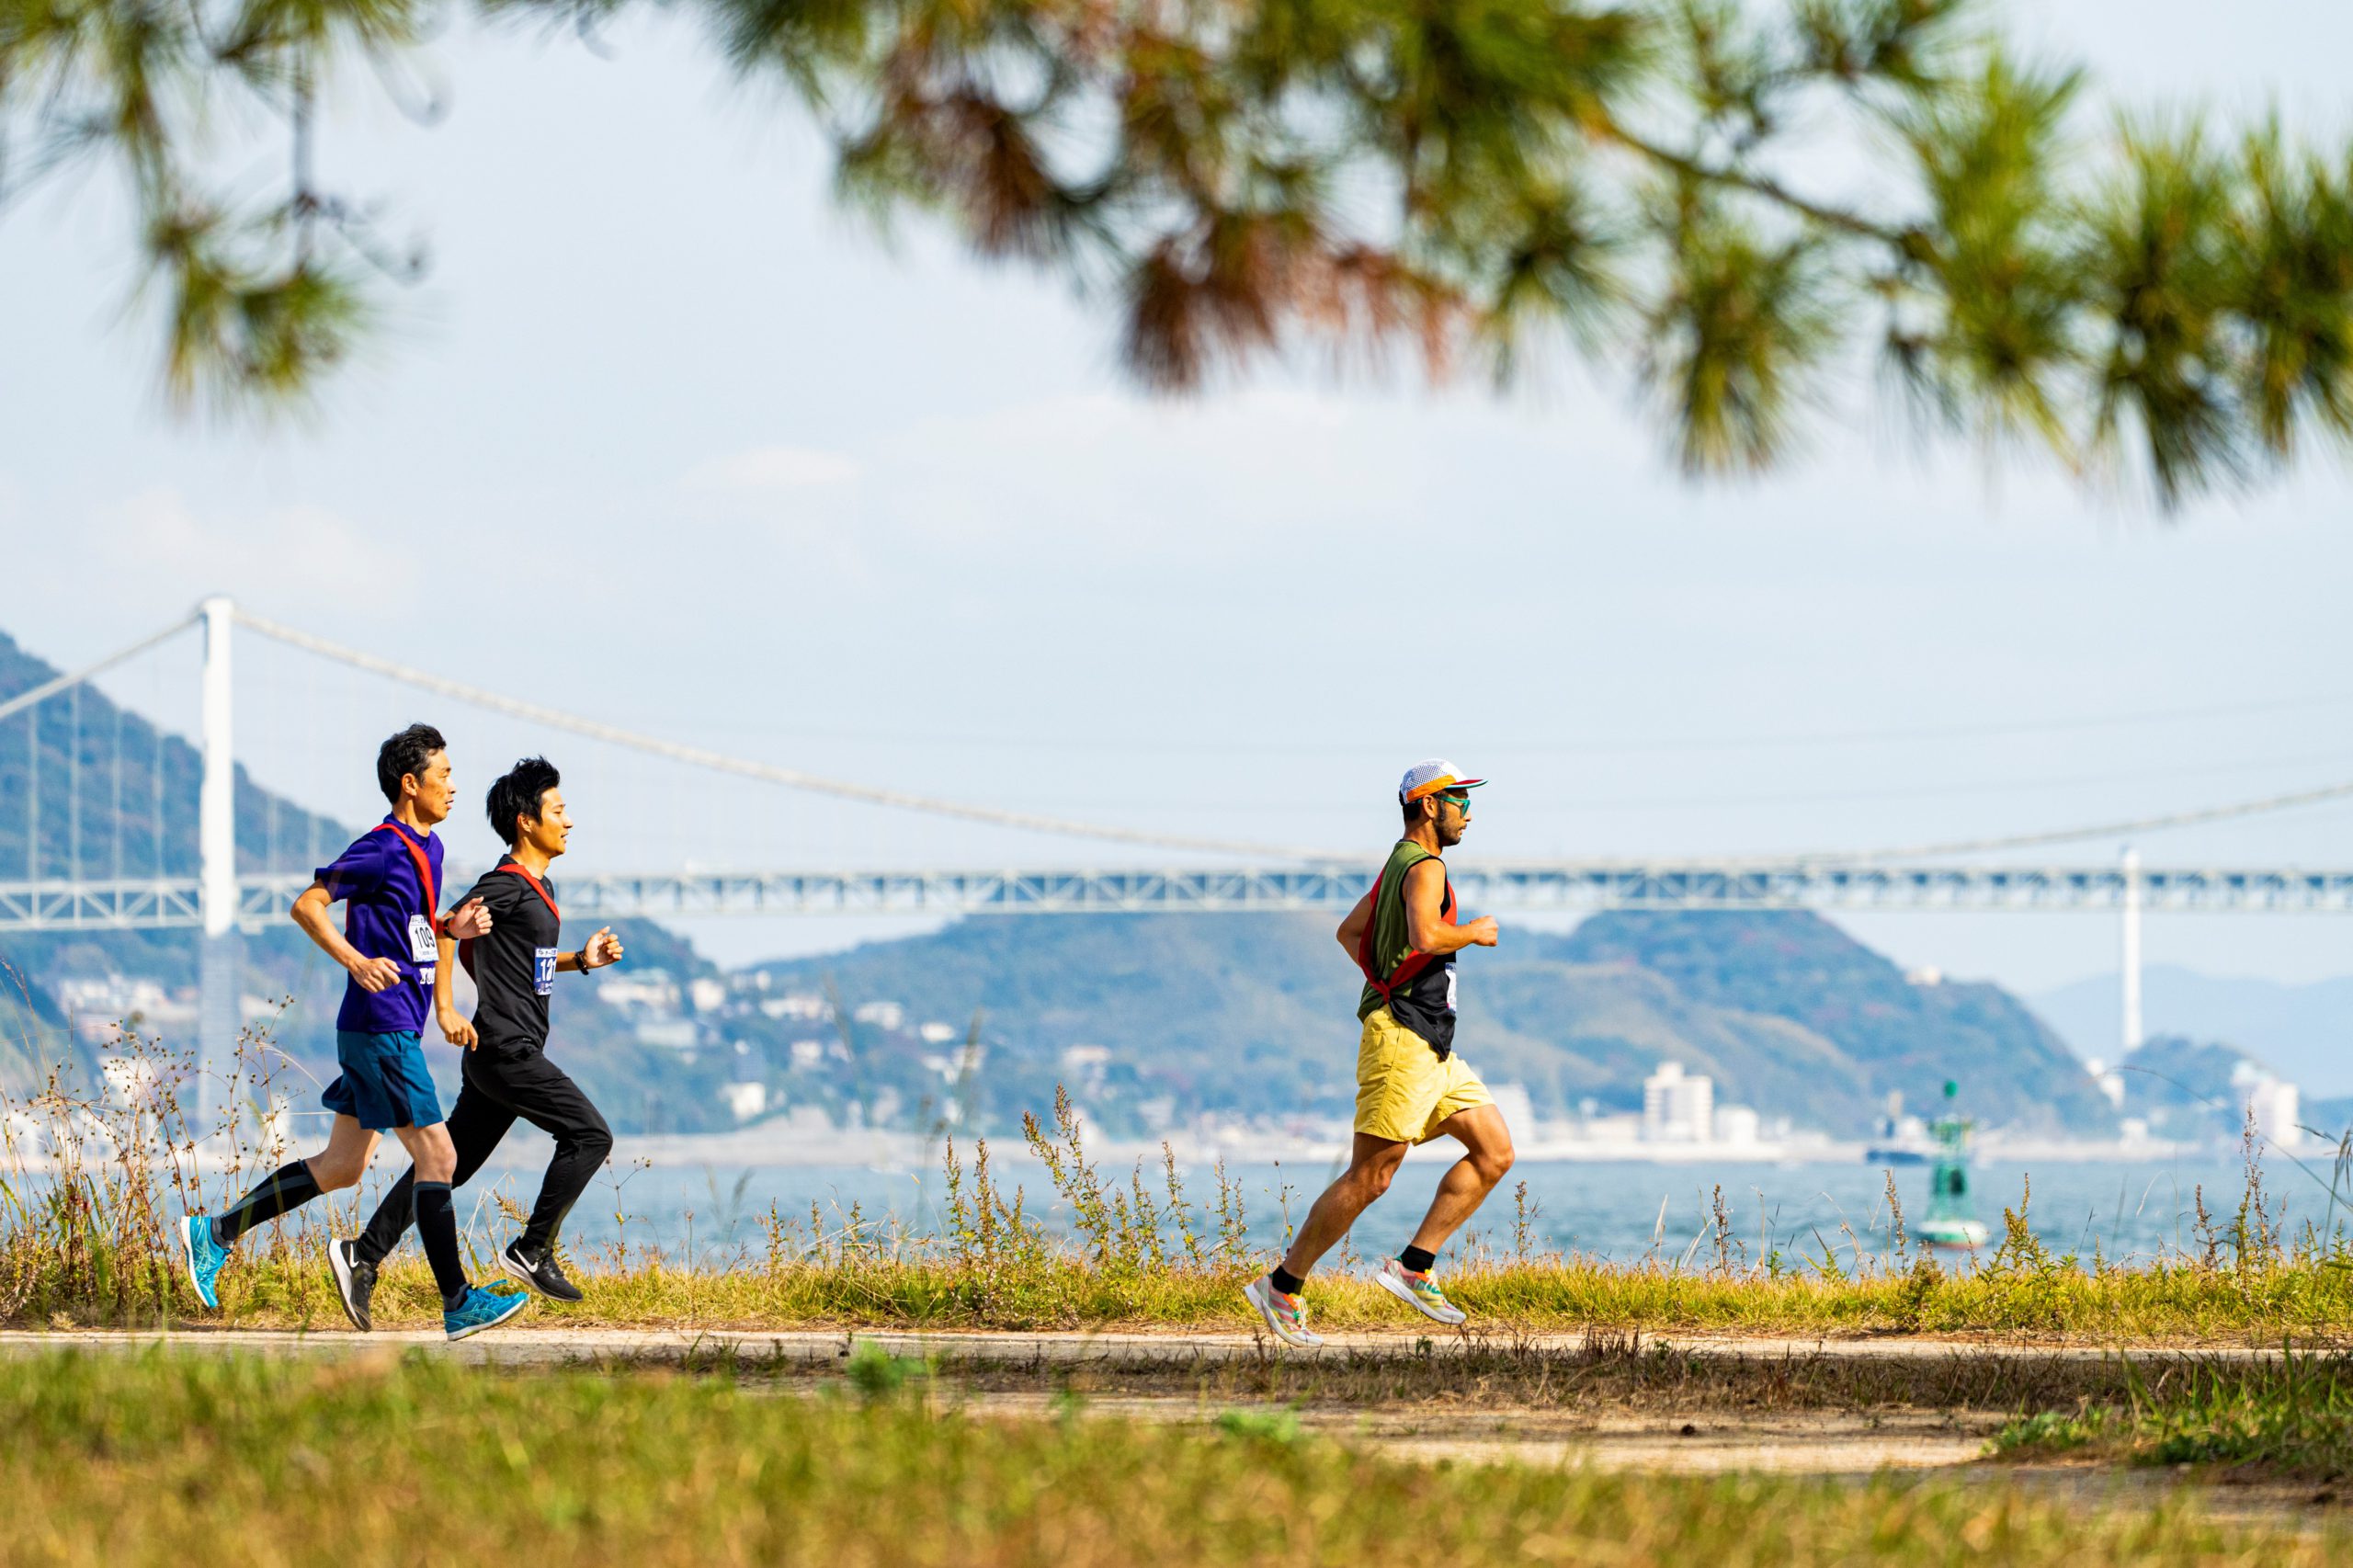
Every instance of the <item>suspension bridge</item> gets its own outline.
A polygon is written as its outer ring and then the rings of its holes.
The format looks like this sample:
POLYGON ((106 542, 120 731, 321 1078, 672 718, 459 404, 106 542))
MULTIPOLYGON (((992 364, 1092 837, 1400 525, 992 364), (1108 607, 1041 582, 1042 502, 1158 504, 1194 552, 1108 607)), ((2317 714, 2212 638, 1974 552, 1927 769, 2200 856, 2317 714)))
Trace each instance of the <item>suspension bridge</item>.
MULTIPOLYGON (((483 689, 262 619, 216 597, 188 616, 103 658, 0 699, 0 723, 23 714, 29 770, 22 866, 0 869, 0 934, 187 929, 201 933, 200 1047, 209 1059, 234 1045, 238 1017, 237 934, 272 926, 311 879, 310 865, 255 864, 237 824, 233 642, 241 630, 309 656, 518 722, 704 772, 886 810, 974 823, 1120 849, 1120 860, 1089 866, 592 869, 563 876, 566 910, 589 918, 738 915, 857 916, 1343 910, 1361 895, 1375 869, 1370 862, 1296 847, 1230 842, 1001 809, 824 777, 688 745, 483 689), (167 795, 178 790, 157 729, 150 759, 126 758, 119 710, 106 788, 111 846, 86 843, 80 814, 94 790, 81 770, 103 767, 81 732, 79 692, 99 676, 196 627, 202 636, 193 864, 178 864, 168 851, 167 795), (43 822, 44 710, 71 704, 63 835, 53 801, 43 822), (153 812, 143 857, 124 840, 126 772, 153 812)), ((2007 838, 1922 845, 1876 855, 1832 854, 1702 861, 1459 858, 1449 872, 1464 903, 1482 911, 1588 911, 1607 908, 1993 912, 2114 912, 2120 921, 2125 1047, 2139 1043, 2140 920, 2146 910, 2224 914, 2353 913, 2353 870, 2262 866, 2143 865, 2130 849, 2112 866, 2067 865, 2019 855, 2065 842, 2120 837, 2353 797, 2351 783, 2216 808, 2007 838)))

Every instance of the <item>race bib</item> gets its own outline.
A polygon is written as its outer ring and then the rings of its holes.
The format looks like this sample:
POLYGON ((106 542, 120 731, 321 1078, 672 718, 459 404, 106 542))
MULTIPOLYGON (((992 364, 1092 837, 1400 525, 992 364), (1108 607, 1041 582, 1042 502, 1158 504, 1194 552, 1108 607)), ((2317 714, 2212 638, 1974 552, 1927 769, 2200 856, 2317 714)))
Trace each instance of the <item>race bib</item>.
POLYGON ((1458 972, 1450 964, 1446 970, 1446 983, 1445 1009, 1449 1012, 1457 1011, 1457 985, 1458 972))
POLYGON ((538 995, 546 996, 551 994, 560 949, 551 947, 535 948, 535 989, 538 995))
POLYGON ((423 915, 414 915, 409 918, 408 932, 413 962, 424 969, 429 980, 432 966, 438 961, 438 940, 431 922, 423 915))

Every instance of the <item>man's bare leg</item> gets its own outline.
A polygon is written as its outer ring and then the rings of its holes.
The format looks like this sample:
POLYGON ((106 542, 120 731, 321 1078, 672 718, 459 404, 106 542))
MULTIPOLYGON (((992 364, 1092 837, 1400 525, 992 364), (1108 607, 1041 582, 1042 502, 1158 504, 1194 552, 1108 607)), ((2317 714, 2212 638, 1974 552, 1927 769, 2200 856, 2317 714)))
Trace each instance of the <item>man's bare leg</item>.
POLYGON ((1265 1276, 1252 1281, 1243 1292, 1272 1331, 1287 1344, 1312 1348, 1324 1343, 1305 1327, 1304 1311, 1297 1298, 1305 1272, 1349 1230, 1358 1216, 1387 1190, 1410 1145, 1358 1132, 1354 1135, 1351 1161, 1346 1172, 1318 1197, 1293 1238, 1283 1261, 1265 1276))
POLYGON ((1466 1153, 1443 1176, 1427 1213, 1411 1242, 1412 1247, 1434 1254, 1441 1249, 1453 1233, 1471 1217, 1511 1169, 1515 1157, 1510 1133, 1499 1108, 1492 1104, 1460 1111, 1438 1126, 1438 1133, 1454 1138, 1464 1145, 1466 1153))
POLYGON ((1354 1135, 1350 1166, 1315 1201, 1296 1233, 1282 1262, 1285 1271, 1303 1278, 1318 1260, 1347 1233, 1362 1212, 1386 1192, 1411 1145, 1358 1132, 1354 1135))
POLYGON ((381 1134, 364 1129, 354 1116, 338 1113, 334 1119, 326 1148, 303 1162, 323 1192, 331 1192, 355 1186, 369 1165, 381 1134))
POLYGON ((266 1176, 217 1216, 185 1214, 176 1224, 177 1237, 191 1286, 204 1307, 219 1307, 215 1281, 233 1247, 245 1232, 299 1208, 314 1198, 356 1181, 374 1147, 377 1135, 361 1128, 354 1118, 341 1114, 335 1119, 326 1148, 307 1159, 289 1162, 266 1176))

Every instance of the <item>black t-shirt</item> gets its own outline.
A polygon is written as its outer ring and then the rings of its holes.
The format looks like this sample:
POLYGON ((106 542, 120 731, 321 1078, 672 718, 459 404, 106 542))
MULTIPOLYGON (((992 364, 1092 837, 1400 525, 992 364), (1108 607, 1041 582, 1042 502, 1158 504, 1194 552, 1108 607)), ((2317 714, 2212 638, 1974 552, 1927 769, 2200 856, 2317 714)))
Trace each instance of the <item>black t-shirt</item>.
POLYGON ((490 934, 460 944, 461 958, 478 990, 473 1022, 483 1046, 543 1048, 549 1033, 549 1002, 559 952, 560 917, 551 904, 555 890, 542 879, 545 899, 510 857, 502 857, 499 868, 481 878, 460 903, 480 897, 493 918, 490 934))
POLYGON ((1457 1020, 1455 960, 1451 955, 1425 969, 1407 984, 1392 993, 1387 1003, 1395 1020, 1426 1040, 1442 1061, 1449 1055, 1457 1020))

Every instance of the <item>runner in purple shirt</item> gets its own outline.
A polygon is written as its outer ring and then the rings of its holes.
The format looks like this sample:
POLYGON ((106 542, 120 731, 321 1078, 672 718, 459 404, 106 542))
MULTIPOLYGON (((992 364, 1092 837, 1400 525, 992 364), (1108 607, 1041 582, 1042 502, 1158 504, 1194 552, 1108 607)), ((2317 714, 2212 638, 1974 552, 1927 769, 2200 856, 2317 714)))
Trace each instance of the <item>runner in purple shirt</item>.
POLYGON ((188 1215, 179 1228, 190 1280, 205 1306, 218 1309, 215 1280, 233 1242, 244 1233, 322 1194, 356 1185, 384 1131, 394 1131, 415 1163, 415 1220, 443 1300, 445 1330, 453 1341, 494 1325, 522 1310, 529 1297, 472 1287, 459 1247, 450 1185, 457 1159, 421 1050, 421 1031, 432 1001, 439 941, 484 936, 492 920, 478 898, 443 919, 438 915, 443 847, 432 829, 447 818, 456 797, 444 738, 429 725, 413 725, 387 739, 378 752, 377 777, 392 812, 328 866, 293 903, 290 917, 350 975, 337 1019, 338 1076, 322 1095, 335 1119, 327 1148, 314 1156, 282 1166, 219 1216, 188 1215), (328 911, 338 900, 347 905, 340 932, 328 911))

